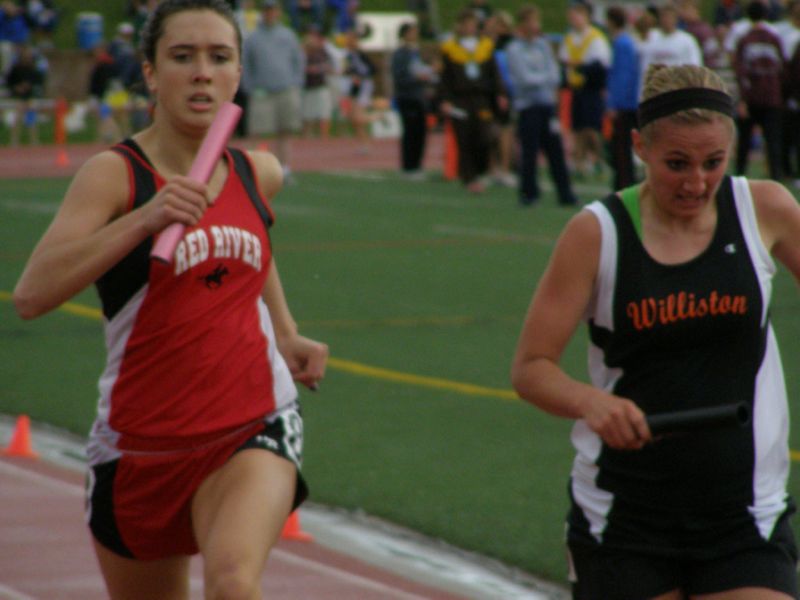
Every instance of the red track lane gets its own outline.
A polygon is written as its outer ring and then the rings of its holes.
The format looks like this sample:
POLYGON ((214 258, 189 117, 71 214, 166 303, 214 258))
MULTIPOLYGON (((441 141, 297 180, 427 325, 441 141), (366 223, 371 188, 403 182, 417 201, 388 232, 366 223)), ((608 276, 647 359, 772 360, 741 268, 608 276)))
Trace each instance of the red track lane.
MULTIPOLYGON (((310 138, 299 138, 292 141, 291 166, 296 172, 309 171, 365 170, 385 169, 400 170, 399 141, 395 139, 375 139, 370 141, 368 152, 364 153, 357 141, 350 138, 330 138, 325 140, 310 138)), ((0 178, 59 177, 70 176, 91 156, 107 148, 109 144, 70 144, 62 148, 52 145, 5 147, 0 148, 0 178)), ((443 146, 441 134, 433 133, 428 138, 425 156, 425 169, 442 169, 443 146)), ((264 145, 262 139, 234 139, 230 145, 248 150, 258 149, 264 145)))
MULTIPOLYGON (((88 531, 84 523, 82 474, 37 460, 3 457, 0 461, 0 600, 99 600, 107 598, 91 547, 88 531)), ((282 541, 272 551, 262 583, 264 597, 285 600, 457 600, 456 596, 410 581, 313 543, 282 541)), ((192 565, 192 600, 202 598, 202 580, 200 560, 196 558, 192 565)))

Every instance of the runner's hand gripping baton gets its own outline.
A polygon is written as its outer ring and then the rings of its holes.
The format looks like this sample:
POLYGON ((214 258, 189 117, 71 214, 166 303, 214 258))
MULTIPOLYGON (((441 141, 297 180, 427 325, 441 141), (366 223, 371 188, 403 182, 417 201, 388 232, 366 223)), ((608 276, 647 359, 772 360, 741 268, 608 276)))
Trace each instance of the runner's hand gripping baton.
POLYGON ((749 423, 750 411, 747 405, 743 403, 726 405, 655 414, 647 416, 647 423, 653 435, 684 433, 692 431, 736 427, 743 427, 749 423))
MULTIPOLYGON (((188 177, 196 181, 207 183, 240 117, 242 109, 231 102, 225 102, 218 111, 200 147, 190 170, 188 177)), ((173 223, 160 232, 153 246, 150 256, 168 264, 171 261, 178 243, 183 235, 185 227, 182 223, 173 223)))

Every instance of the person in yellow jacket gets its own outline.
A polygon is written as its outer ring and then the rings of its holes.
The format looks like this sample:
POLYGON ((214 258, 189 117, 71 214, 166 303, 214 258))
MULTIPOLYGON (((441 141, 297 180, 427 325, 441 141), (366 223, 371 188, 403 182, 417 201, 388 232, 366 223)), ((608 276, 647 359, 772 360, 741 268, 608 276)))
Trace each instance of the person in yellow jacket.
POLYGON ((441 45, 442 69, 439 88, 442 113, 452 121, 458 147, 458 176, 471 193, 480 193, 484 191, 484 185, 480 178, 488 172, 491 141, 491 127, 494 117, 494 106, 508 107, 508 99, 493 55, 494 45, 490 38, 478 34, 479 20, 472 9, 464 9, 457 16, 454 36, 441 45))
POLYGON ((603 145, 601 136, 603 115, 605 110, 604 95, 607 74, 611 61, 611 47, 603 32, 591 24, 591 6, 579 0, 568 7, 567 18, 570 28, 564 39, 559 52, 559 57, 565 69, 565 84, 572 94, 571 115, 572 129, 574 133, 573 166, 577 171, 585 174, 602 165, 603 145))

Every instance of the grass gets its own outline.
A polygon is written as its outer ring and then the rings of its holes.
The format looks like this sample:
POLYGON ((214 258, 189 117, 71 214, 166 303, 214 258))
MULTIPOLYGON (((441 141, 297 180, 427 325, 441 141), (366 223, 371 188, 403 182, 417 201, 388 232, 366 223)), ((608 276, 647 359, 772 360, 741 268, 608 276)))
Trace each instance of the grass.
MULTIPOLYGON (((54 40, 57 48, 73 48, 77 46, 76 19, 79 12, 96 12, 103 15, 106 38, 111 37, 118 23, 129 18, 125 13, 125 2, 121 0, 58 0, 58 5, 60 12, 60 24, 55 33, 54 40)), ((566 28, 565 9, 568 4, 568 0, 556 0, 544 2, 532 2, 541 8, 543 25, 547 31, 561 32, 566 28)), ((438 14, 441 28, 448 31, 454 21, 457 13, 468 2, 460 0, 431 0, 438 14)), ((407 0, 361 0, 361 10, 365 12, 406 12, 408 8, 407 0)), ((491 0, 487 3, 497 10, 505 10, 514 15, 520 7, 531 2, 520 0, 491 0)), ((701 0, 702 13, 708 17, 711 15, 714 0, 701 0)), ((253 0, 256 5, 259 0, 253 0)))
MULTIPOLYGON (((335 174, 301 174, 297 185, 287 187, 274 203, 279 220, 272 234, 275 251, 289 302, 304 334, 329 342, 334 360, 318 394, 302 393, 306 429, 305 471, 315 501, 368 512, 564 583, 563 518, 567 506, 565 488, 572 455, 568 421, 550 417, 510 397, 508 370, 523 315, 556 236, 573 212, 558 207, 550 194, 533 210, 518 209, 511 190, 493 189, 483 197, 466 197, 458 185, 441 182, 411 183, 385 172, 378 181, 335 174), (495 394, 462 394, 452 387, 434 388, 409 381, 359 375, 348 370, 346 361, 449 382, 469 383, 499 392, 495 394)), ((94 415, 97 380, 105 355, 98 321, 59 311, 27 324, 16 319, 5 295, 0 297, 0 364, 8 365, 0 398, 0 413, 21 413, 85 434, 94 415)), ((0 197, 0 294, 10 291, 34 242, 45 228, 67 182, 63 180, 5 180, 0 197)), ((800 351, 800 302, 794 282, 783 271, 776 277, 772 313, 782 348, 791 398, 799 395, 800 373, 791 359, 800 351)), ((585 334, 581 329, 562 361, 572 375, 585 379, 585 334)), ((98 306, 91 289, 74 300, 77 304, 98 306)), ((795 497, 800 494, 796 477, 790 484, 795 497)), ((599 192, 582 189, 587 201, 599 192)), ((796 432, 791 445, 800 448, 796 432)))

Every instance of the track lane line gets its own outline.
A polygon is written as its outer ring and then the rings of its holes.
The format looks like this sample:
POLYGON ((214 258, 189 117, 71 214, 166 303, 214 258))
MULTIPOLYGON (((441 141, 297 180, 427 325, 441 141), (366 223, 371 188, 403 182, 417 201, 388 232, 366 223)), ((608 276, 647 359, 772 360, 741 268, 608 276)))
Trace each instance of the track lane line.
POLYGON ((1 583, 0 584, 0 599, 5 600, 38 600, 31 596, 27 595, 1 583))
POLYGON ((343 581, 382 593, 389 597, 405 600, 427 600, 427 597, 395 589, 374 580, 333 567, 317 561, 300 556, 276 547, 270 554, 275 557, 290 563, 304 567, 343 581))

